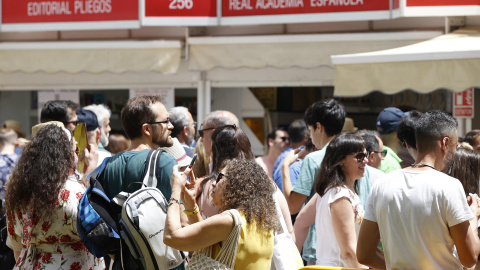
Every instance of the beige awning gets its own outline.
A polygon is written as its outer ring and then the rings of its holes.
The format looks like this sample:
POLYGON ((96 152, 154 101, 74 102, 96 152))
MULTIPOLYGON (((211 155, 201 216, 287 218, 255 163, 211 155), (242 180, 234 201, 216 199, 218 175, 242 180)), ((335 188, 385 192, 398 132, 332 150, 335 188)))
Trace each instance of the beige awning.
POLYGON ((332 56, 332 61, 335 66, 335 96, 360 96, 375 90, 379 90, 385 93, 394 93, 406 89, 410 89, 425 93, 440 88, 444 88, 456 91, 462 91, 468 88, 480 86, 480 28, 464 28, 429 40, 408 46, 387 50, 365 53, 332 56))
POLYGON ((76 73, 82 72, 95 73, 107 72, 116 73, 121 73, 129 71, 138 72, 158 72, 164 74, 171 74, 176 72, 180 63, 181 45, 180 41, 108 41, 86 42, 32 42, 0 43, 0 72, 22 72, 29 73, 40 72, 55 73, 59 72, 76 73))
POLYGON ((187 40, 189 48, 189 69, 203 71, 218 68, 254 68, 254 69, 271 67, 276 68, 288 68, 292 67, 311 68, 326 66, 333 68, 330 57, 334 54, 355 53, 387 49, 413 44, 422 41, 441 35, 440 31, 427 31, 425 32, 402 32, 380 33, 357 33, 335 34, 300 35, 264 36, 211 37, 194 37, 187 40))

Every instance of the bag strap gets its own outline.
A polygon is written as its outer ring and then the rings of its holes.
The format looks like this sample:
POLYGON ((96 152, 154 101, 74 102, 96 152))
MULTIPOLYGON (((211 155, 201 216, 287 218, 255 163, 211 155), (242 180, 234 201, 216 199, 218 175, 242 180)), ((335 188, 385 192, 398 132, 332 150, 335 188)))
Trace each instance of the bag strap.
MULTIPOLYGON (((273 196, 277 213, 277 215, 279 219, 283 232, 284 233, 288 233, 288 231, 280 206, 276 197, 276 193, 274 193, 273 196)), ((275 232, 275 235, 279 234, 277 233, 279 232, 275 232)))
POLYGON ((220 262, 229 267, 229 269, 234 269, 239 240, 241 233, 242 220, 239 212, 235 209, 225 211, 233 217, 235 224, 230 234, 227 239, 224 243, 215 259, 215 260, 220 262))
POLYGON ((158 166, 156 165, 159 163, 161 154, 162 154, 163 150, 159 149, 160 150, 150 150, 145 163, 145 168, 144 172, 143 184, 148 187, 155 187, 157 186, 157 182, 156 171, 158 166))

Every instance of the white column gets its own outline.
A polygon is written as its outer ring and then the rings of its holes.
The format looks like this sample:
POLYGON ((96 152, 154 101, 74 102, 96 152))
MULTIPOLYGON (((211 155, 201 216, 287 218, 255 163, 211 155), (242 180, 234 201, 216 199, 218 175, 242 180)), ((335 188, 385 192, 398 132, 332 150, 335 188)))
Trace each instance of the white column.
POLYGON ((205 104, 205 108, 204 106, 205 111, 205 115, 206 115, 211 112, 211 82, 210 80, 206 80, 205 83, 205 100, 204 98, 205 104))
POLYGON ((206 114, 205 113, 205 105, 204 107, 205 99, 205 95, 204 82, 202 79, 197 82, 197 130, 200 129, 200 125, 201 125, 206 114))
POLYGON ((472 130, 472 118, 466 118, 465 121, 465 131, 463 135, 464 135, 468 132, 472 130))
POLYGON ((464 118, 456 118, 456 119, 458 123, 458 135, 463 137, 465 134, 465 129, 464 118))

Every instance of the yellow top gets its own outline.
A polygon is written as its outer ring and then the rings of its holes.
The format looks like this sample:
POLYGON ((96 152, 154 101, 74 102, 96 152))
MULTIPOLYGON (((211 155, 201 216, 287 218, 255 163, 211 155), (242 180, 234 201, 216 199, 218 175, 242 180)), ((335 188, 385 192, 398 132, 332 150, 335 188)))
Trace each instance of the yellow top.
MULTIPOLYGON (((254 221, 250 224, 248 224, 242 211, 239 211, 242 219, 242 228, 235 263, 235 269, 242 270, 270 269, 273 252, 274 240, 273 231, 268 232, 264 231, 258 232, 256 222, 254 221)), ((213 258, 215 258, 220 250, 220 244, 215 244, 213 252, 213 258)))

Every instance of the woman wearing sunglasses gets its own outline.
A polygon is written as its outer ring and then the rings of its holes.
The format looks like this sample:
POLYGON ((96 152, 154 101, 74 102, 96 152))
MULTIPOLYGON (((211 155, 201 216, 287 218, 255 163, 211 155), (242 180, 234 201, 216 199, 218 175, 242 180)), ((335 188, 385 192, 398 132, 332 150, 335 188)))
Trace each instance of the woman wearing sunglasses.
POLYGON ((364 211, 356 190, 356 180, 364 176, 365 168, 368 158, 363 139, 353 134, 341 134, 333 139, 326 149, 325 157, 317 174, 315 188, 316 194, 302 210, 299 214, 294 226, 297 247, 301 248, 308 232, 308 227, 315 222, 317 244, 316 249, 316 264, 323 266, 350 267, 363 267, 356 259, 357 236, 363 217, 364 211))
MULTIPOLYGON (((212 216, 205 220, 201 216, 195 202, 195 186, 194 175, 187 169, 184 174, 177 171, 178 166, 174 166, 173 174, 171 179, 172 191, 170 205, 177 204, 181 198, 184 204, 190 225, 182 228, 180 222, 179 207, 169 207, 167 217, 164 238, 164 243, 176 249, 188 251, 196 251, 208 248, 211 258, 216 258, 220 248, 228 244, 227 239, 232 231, 234 224, 234 218, 224 210, 235 209, 240 213, 242 222, 238 248, 234 261, 234 269, 270 269, 274 241, 273 232, 279 225, 272 194, 275 190, 268 177, 261 167, 251 160, 241 159, 233 159, 225 162, 219 170, 218 176, 213 181, 212 199, 215 205, 220 209, 220 213, 212 216), (186 174, 190 175, 191 183, 187 182, 186 174)), ((191 264, 196 258, 194 253, 191 264)))

